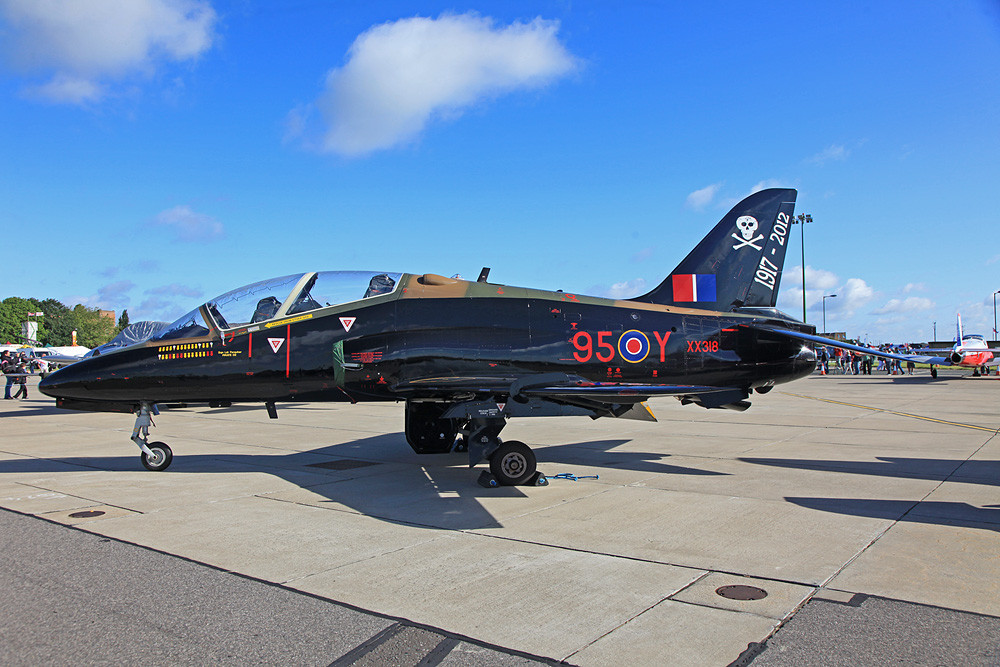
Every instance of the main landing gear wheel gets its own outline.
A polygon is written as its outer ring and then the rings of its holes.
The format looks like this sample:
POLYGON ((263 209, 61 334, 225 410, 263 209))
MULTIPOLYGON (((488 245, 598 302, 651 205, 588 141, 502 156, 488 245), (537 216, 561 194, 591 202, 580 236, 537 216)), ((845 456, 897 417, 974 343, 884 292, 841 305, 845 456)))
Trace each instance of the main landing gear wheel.
POLYGON ((147 445, 152 454, 151 456, 145 452, 140 453, 143 466, 150 471, 163 471, 171 464, 173 455, 170 447, 166 444, 162 442, 154 442, 147 445))
POLYGON ((522 484, 530 479, 536 472, 536 458, 532 450, 522 442, 516 441, 509 441, 501 444, 489 459, 490 465, 490 471, 501 485, 512 486, 522 484))
POLYGON ((937 377, 937 369, 932 367, 930 372, 931 372, 932 379, 937 377))

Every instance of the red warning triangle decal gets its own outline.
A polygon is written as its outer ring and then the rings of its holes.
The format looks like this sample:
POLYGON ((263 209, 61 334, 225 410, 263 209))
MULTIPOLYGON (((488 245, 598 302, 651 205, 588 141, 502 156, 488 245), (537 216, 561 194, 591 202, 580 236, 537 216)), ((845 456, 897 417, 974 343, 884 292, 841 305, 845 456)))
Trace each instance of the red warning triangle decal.
POLYGON ((276 354, 286 340, 283 338, 268 338, 267 340, 271 347, 273 352, 276 354))
POLYGON ((355 322, 357 318, 355 317, 339 317, 340 321, 345 330, 345 332, 349 332, 351 328, 355 322))

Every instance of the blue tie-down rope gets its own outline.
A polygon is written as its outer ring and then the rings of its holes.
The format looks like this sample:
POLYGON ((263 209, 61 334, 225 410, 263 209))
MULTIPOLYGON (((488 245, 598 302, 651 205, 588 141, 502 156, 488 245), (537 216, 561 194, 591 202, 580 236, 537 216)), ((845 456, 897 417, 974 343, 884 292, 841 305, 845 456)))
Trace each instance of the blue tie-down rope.
POLYGON ((599 475, 583 475, 579 476, 568 473, 563 473, 555 475, 547 477, 550 479, 565 479, 575 481, 582 479, 599 479, 599 475))

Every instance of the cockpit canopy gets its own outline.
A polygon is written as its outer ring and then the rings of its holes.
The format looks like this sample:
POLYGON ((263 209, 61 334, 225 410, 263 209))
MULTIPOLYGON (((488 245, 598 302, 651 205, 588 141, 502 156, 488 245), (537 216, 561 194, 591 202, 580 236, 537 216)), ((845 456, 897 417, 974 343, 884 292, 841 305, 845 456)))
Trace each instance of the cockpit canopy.
MULTIPOLYGON (((217 327, 222 330, 251 325, 270 320, 361 300, 394 292, 402 274, 381 272, 344 272, 332 271, 289 275, 262 281, 233 290, 208 301, 204 305, 217 327)), ((199 307, 184 315, 156 335, 150 340, 169 340, 207 335, 210 330, 203 318, 199 307)))
POLYGON ((985 341, 984 336, 979 334, 965 334, 962 338, 963 341, 970 340, 978 340, 985 341))

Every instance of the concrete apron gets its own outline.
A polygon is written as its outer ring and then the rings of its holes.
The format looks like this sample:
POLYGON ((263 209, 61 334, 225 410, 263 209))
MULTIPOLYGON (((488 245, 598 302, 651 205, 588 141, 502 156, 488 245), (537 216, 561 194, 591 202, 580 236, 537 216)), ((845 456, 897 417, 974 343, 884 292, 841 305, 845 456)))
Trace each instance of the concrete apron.
POLYGON ((753 642, 761 642, 818 590, 870 594, 1000 617, 1000 510, 995 506, 1000 464, 998 400, 1000 383, 885 376, 814 376, 754 398, 746 414, 681 406, 669 398, 650 403, 660 423, 570 418, 511 420, 502 436, 535 446, 541 472, 598 475, 600 479, 553 479, 547 487, 481 488, 460 454, 417 457, 404 442, 401 405, 282 405, 276 422, 261 408, 165 410, 152 434, 173 447, 176 459, 165 473, 146 472, 128 438, 133 420, 127 415, 62 412, 29 385, 30 400, 0 403, 4 427, 0 455, 0 506, 63 523, 501 646, 579 664, 729 664, 753 642))

